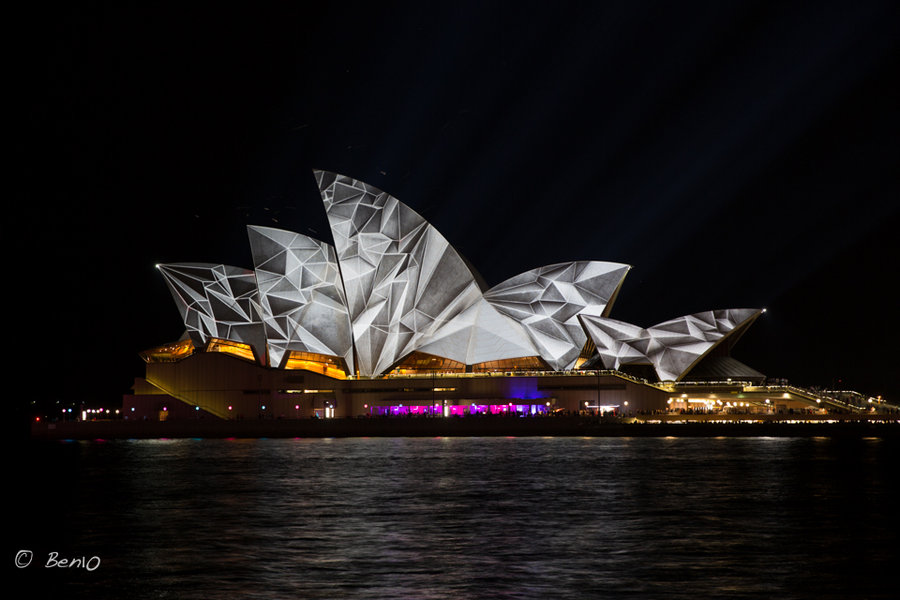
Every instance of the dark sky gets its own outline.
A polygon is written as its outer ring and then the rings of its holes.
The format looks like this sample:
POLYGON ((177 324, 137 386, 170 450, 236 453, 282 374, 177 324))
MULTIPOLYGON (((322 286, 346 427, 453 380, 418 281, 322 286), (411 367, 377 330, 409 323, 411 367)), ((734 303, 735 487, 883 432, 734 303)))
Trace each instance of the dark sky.
POLYGON ((685 314, 717 308, 768 307, 733 352, 735 357, 770 375, 803 385, 841 386, 900 400, 897 309, 900 101, 897 3, 645 3, 628 1, 561 5, 528 2, 432 3, 258 7, 72 7, 10 16, 13 96, 23 100, 14 117, 14 193, 4 227, 12 250, 6 295, 14 296, 8 366, 52 365, 46 383, 29 387, 29 397, 112 402, 144 371, 137 352, 178 338, 184 328, 155 263, 186 261, 221 262, 252 268, 245 225, 270 225, 332 241, 311 169, 338 171, 380 187, 421 213, 494 284, 533 267, 569 260, 611 260, 634 265, 610 316, 646 326, 685 314))

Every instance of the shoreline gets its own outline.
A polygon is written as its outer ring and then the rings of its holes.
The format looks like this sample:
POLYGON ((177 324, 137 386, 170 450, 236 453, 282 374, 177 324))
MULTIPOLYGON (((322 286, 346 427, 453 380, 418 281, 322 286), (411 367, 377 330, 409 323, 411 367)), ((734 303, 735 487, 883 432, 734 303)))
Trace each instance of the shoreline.
POLYGON ((851 437, 900 437, 900 421, 895 415, 872 418, 815 419, 805 416, 749 422, 736 419, 686 419, 681 415, 664 415, 665 419, 653 418, 646 421, 588 417, 511 418, 421 418, 258 420, 232 421, 210 420, 148 421, 105 421, 32 423, 31 440, 91 440, 189 438, 331 438, 354 437, 519 437, 550 436, 577 437, 851 437))

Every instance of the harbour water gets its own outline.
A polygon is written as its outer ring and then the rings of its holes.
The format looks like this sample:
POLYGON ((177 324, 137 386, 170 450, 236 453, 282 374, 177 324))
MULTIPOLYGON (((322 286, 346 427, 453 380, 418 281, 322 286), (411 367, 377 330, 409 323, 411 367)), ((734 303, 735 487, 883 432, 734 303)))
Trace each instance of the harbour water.
POLYGON ((897 593, 898 440, 873 438, 575 438, 571 437, 445 438, 208 439, 30 442, 18 462, 8 559, 8 583, 67 598, 706 598, 889 598, 897 593), (23 549, 32 552, 29 566, 16 568, 13 560, 23 549), (61 568, 60 560, 83 561, 61 568))

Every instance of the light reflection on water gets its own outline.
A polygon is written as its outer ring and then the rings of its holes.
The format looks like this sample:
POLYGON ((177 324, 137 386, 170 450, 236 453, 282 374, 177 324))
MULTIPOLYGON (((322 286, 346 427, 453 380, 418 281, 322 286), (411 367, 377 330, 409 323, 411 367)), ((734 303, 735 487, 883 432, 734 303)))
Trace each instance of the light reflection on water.
POLYGON ((94 573, 22 571, 20 577, 40 575, 72 596, 147 598, 270 597, 371 598, 454 598, 715 597, 802 598, 889 597, 897 540, 890 526, 898 498, 890 485, 895 473, 896 441, 783 438, 358 438, 354 439, 142 440, 34 445, 35 462, 51 463, 61 476, 34 487, 27 511, 56 510, 53 521, 20 534, 37 552, 57 548, 71 555, 99 555, 104 563, 94 573))

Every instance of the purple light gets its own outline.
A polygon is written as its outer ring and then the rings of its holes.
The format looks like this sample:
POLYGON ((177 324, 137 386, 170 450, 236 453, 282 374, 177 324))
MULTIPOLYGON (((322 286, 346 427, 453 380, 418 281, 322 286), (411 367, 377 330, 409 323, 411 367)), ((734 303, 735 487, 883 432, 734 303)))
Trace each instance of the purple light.
MULTIPOLYGON (((517 404, 510 402, 505 404, 480 405, 476 404, 450 405, 446 406, 448 415, 462 417, 470 415, 488 414, 499 415, 509 415, 518 414, 523 416, 549 412, 548 407, 544 404, 517 404)), ((443 414, 443 407, 439 405, 398 405, 394 406, 371 406, 373 416, 418 416, 439 415, 443 414)))

